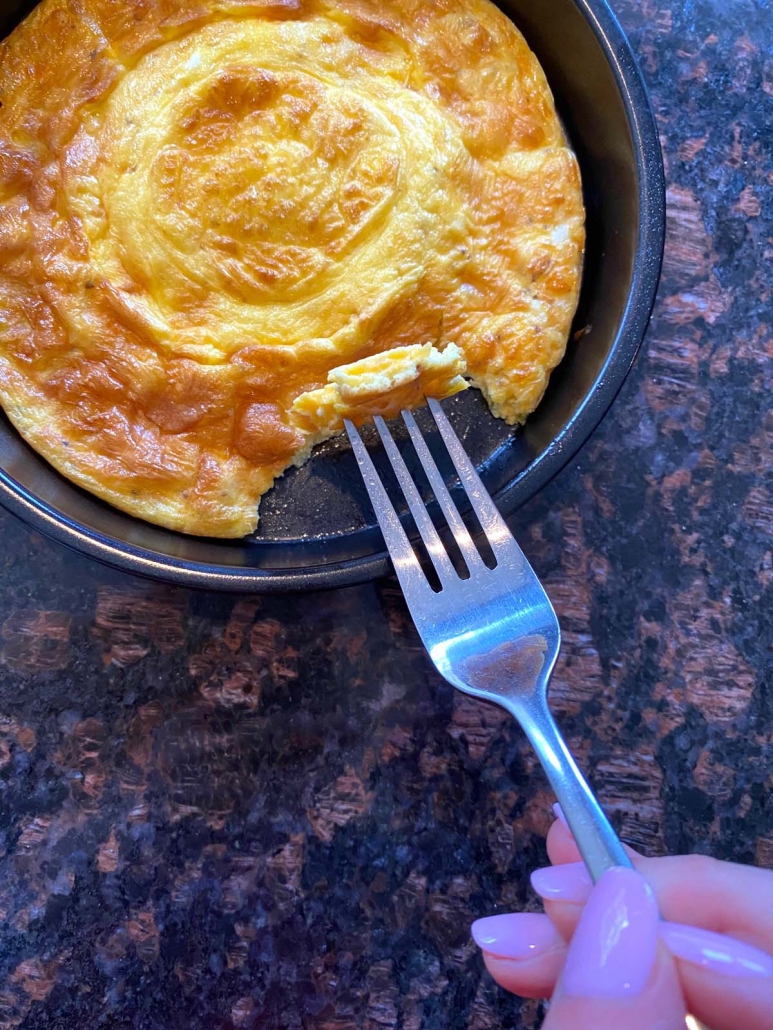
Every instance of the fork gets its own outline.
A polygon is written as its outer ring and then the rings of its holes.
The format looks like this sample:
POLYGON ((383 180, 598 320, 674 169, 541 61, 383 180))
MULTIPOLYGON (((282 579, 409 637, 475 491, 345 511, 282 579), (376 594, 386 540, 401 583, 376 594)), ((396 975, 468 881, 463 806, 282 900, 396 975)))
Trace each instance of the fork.
POLYGON ((470 576, 460 578, 383 417, 373 419, 441 587, 433 590, 356 427, 347 419, 345 426, 407 604, 425 648, 441 676, 463 693, 501 705, 518 720, 538 755, 594 883, 612 866, 632 867, 627 854, 568 749, 547 705, 547 688, 560 648, 560 628, 552 604, 533 570, 490 497, 438 401, 429 398, 428 405, 464 490, 497 562, 493 569, 484 563, 411 412, 401 412, 410 438, 470 576))

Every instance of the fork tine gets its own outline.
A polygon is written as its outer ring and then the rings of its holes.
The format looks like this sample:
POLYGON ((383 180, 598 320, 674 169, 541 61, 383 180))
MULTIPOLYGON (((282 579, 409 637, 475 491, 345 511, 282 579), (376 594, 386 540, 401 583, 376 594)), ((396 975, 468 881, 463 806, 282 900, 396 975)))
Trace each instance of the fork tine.
POLYGON ((450 560, 446 550, 428 513, 412 477, 384 419, 380 416, 375 416, 374 420, 386 452, 432 562, 441 581, 445 585, 459 578, 450 560))
POLYGON ((485 567, 466 526, 462 519, 423 436, 410 411, 403 410, 402 415, 422 465, 438 502, 471 573, 475 570, 485 567))
POLYGON ((481 526, 493 548, 496 544, 512 539, 512 535, 496 506, 482 483, 474 466, 452 427, 439 402, 435 398, 430 398, 428 404, 446 447, 481 526))
POLYGON ((415 593, 423 590, 433 594, 431 589, 410 542, 357 429, 351 421, 345 419, 344 424, 363 478, 364 482, 396 572, 406 596, 409 590, 415 593))

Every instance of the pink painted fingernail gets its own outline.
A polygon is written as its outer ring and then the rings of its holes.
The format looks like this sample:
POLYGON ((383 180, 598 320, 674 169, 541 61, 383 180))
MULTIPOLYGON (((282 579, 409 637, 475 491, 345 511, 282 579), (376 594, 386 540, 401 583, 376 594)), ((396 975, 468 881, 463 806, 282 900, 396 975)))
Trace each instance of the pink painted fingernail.
POLYGON ((707 930, 676 923, 664 922, 660 928, 661 939, 674 956, 707 969, 714 973, 741 978, 769 978, 773 976, 773 956, 736 939, 707 930))
POLYGON ((569 825, 560 803, 556 802, 553 806, 553 810, 555 815, 557 819, 561 821, 567 830, 571 833, 569 825))
POLYGON ((531 872, 531 883, 533 888, 543 899, 579 903, 585 903, 590 895, 593 886, 591 878, 583 862, 575 862, 541 868, 531 872))
POLYGON ((488 953, 499 957, 523 961, 550 950, 564 943, 546 915, 532 913, 514 913, 481 918, 473 923, 471 929, 472 936, 480 948, 488 953))
POLYGON ((652 890, 643 878, 632 869, 614 868, 607 871, 594 887, 580 919, 569 949, 560 988, 564 994, 579 997, 612 998, 621 999, 641 994, 649 979, 656 959, 658 943, 659 919, 657 904, 652 890))

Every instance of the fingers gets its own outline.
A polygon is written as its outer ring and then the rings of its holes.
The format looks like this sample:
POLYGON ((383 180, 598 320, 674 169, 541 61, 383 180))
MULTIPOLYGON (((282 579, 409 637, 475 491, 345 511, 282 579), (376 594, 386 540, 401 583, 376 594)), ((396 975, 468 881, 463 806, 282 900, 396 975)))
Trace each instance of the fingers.
POLYGON ((721 862, 706 856, 694 855, 640 860, 642 871, 656 891, 664 918, 675 922, 686 923, 736 937, 764 950, 773 952, 773 876, 770 871, 728 862, 721 862))
MULTIPOLYGON (((717 945, 713 949, 710 940, 695 941, 695 952, 689 961, 680 957, 675 958, 680 980, 689 1011, 698 1019, 713 1030, 770 1030, 773 1025, 773 960, 759 962, 759 952, 751 956, 751 961, 758 970, 739 968, 737 946, 732 938, 717 935, 717 945), (697 964, 701 950, 705 965, 697 964)), ((673 932, 683 932, 679 924, 670 924, 672 934, 665 933, 662 938, 671 952, 677 955, 677 942, 673 939, 673 932)), ((683 927, 688 934, 696 933, 692 927, 683 927)), ((707 931, 698 931, 705 936, 707 931)))
MULTIPOLYGON (((713 1030, 771 1030, 770 1014, 773 1010, 773 984, 769 976, 753 974, 766 971, 759 967, 759 957, 756 951, 740 960, 727 952, 727 939, 719 936, 716 941, 696 938, 694 928, 668 924, 661 926, 661 940, 671 949, 685 953, 688 948, 694 949, 691 961, 677 959, 676 964, 688 1010, 713 1030), (719 974, 711 961, 719 960, 724 968, 719 974), (704 953, 708 942, 710 955, 704 953)), ((539 998, 550 997, 553 993, 567 954, 567 946, 546 915, 528 913, 503 915, 480 920, 473 927, 473 935, 483 950, 486 967, 497 983, 505 989, 522 997, 539 998)), ((577 1029, 583 1027, 578 1012, 586 1002, 571 1002, 577 1029)), ((656 995, 665 988, 657 979, 664 972, 656 970, 654 991, 656 995)), ((579 918, 581 906, 569 906, 576 910, 576 922, 579 918)))
MULTIPOLYGON (((647 859, 629 849, 634 865, 646 878, 655 891, 662 917, 668 921, 700 927, 733 937, 773 954, 773 876, 770 871, 695 855, 647 859)), ((561 864, 534 872, 531 884, 549 905, 550 914, 565 937, 570 936, 578 917, 576 907, 566 908, 563 903, 583 904, 591 892, 591 880, 580 860, 574 842, 565 827, 558 820, 551 828, 548 837, 548 851, 552 861, 559 857, 561 864)))
POLYGON ((565 964, 555 991, 544 1030, 578 1030, 585 1027, 595 1030, 654 1030, 684 1030, 686 1009, 673 960, 659 942, 660 919, 654 893, 644 879, 632 869, 615 868, 607 871, 594 888, 583 910, 567 953, 565 964))
POLYGON ((545 998, 552 994, 566 955, 566 945, 547 916, 533 913, 516 913, 485 918, 474 922, 471 929, 474 939, 483 951, 485 964, 492 977, 504 988, 523 997, 545 998))
MULTIPOLYGON (((557 819, 550 827, 546 841, 548 854, 553 866, 537 870, 532 875, 532 885, 537 893, 542 897, 545 909, 564 940, 568 942, 571 938, 579 918, 578 906, 585 903, 592 889, 592 881, 581 859, 579 851, 559 805, 554 805, 557 819)), ((626 846, 629 856, 635 864, 642 858, 639 854, 626 846)))
MULTIPOLYGON (((770 1030, 773 1002, 773 875, 767 871, 695 856, 646 859, 630 851, 635 864, 654 889, 662 916, 669 921, 661 926, 661 939, 675 957, 682 988, 690 1012, 714 1030, 770 1030)), ((579 858, 573 841, 561 823, 555 823, 549 834, 548 849, 552 859, 563 859, 564 865, 535 872, 532 883, 545 900, 545 907, 563 939, 570 941, 581 915, 583 904, 591 894, 591 880, 579 858)))
POLYGON ((587 997, 559 996, 552 1003, 542 1030, 633 1030, 686 1030, 686 1011, 683 1003, 678 1000, 679 983, 671 960, 666 952, 660 952, 646 987, 640 995, 630 999, 587 997))

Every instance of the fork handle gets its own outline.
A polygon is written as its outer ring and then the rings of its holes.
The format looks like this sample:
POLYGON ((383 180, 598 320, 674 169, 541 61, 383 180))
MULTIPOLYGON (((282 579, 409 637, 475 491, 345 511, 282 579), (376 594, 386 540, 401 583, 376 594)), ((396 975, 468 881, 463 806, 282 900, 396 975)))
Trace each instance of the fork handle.
POLYGON ((581 855, 595 883, 609 868, 622 866, 631 868, 632 864, 620 841, 571 754, 548 707, 544 693, 541 697, 514 702, 512 710, 535 750, 566 817, 581 855))

